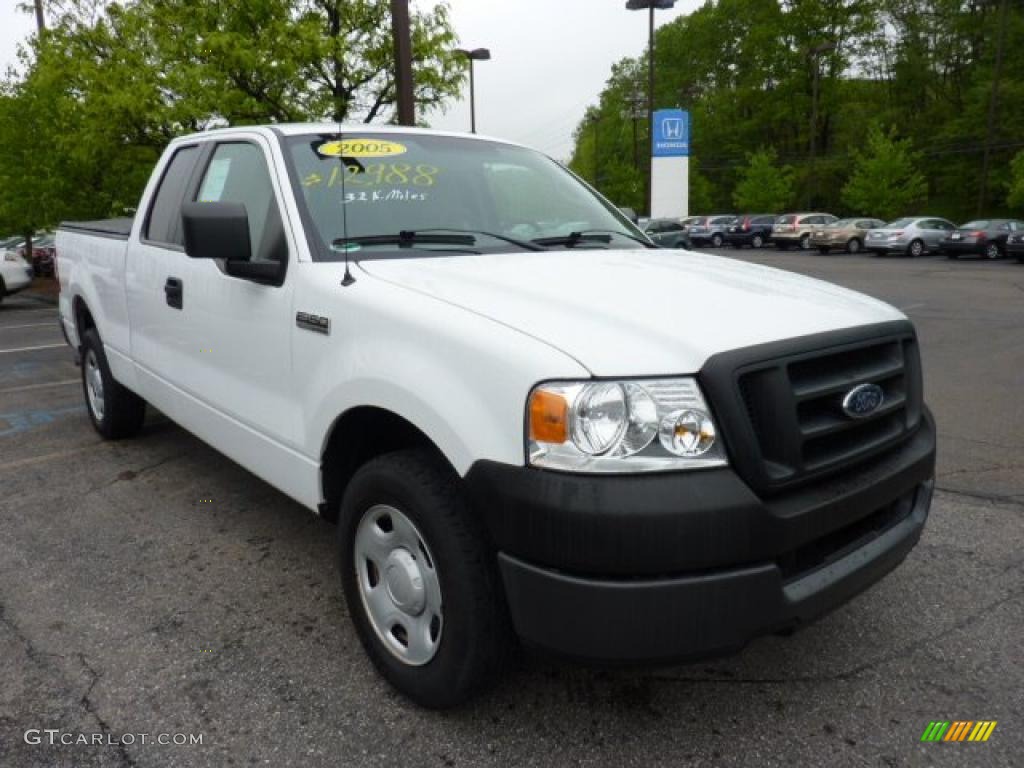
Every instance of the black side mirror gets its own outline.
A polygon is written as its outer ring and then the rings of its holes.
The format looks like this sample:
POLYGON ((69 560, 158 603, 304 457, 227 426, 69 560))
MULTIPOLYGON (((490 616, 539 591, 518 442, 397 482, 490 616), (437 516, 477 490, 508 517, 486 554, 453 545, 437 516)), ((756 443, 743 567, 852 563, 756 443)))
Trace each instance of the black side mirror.
POLYGON ((620 211, 634 224, 638 223, 639 219, 638 215, 634 209, 627 207, 620 207, 620 211))
POLYGON ((228 202, 213 202, 201 203, 183 203, 182 210, 185 250, 190 258, 224 259, 228 262, 250 262, 252 255, 248 217, 244 204, 228 202))

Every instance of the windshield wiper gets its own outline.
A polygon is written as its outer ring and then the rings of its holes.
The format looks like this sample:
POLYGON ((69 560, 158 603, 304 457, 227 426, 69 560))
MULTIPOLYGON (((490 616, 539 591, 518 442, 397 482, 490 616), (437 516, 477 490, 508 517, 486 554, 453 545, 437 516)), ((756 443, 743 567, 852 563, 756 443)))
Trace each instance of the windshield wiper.
POLYGON ((572 248, 582 243, 599 243, 610 244, 614 236, 625 237, 649 248, 653 245, 639 237, 617 230, 596 230, 575 231, 565 236, 539 238, 532 240, 533 243, 544 246, 563 246, 572 248))
POLYGON ((466 234, 428 234, 412 231, 401 231, 397 233, 388 234, 337 238, 331 244, 336 248, 343 248, 349 245, 369 246, 382 245, 396 245, 403 248, 409 248, 422 245, 441 245, 471 247, 475 245, 476 237, 466 234))
POLYGON ((535 251, 541 251, 546 250, 541 245, 509 236, 482 230, 472 230, 452 228, 436 228, 430 229, 417 230, 417 234, 424 233, 456 233, 468 235, 475 235, 484 236, 517 246, 526 250, 535 251))

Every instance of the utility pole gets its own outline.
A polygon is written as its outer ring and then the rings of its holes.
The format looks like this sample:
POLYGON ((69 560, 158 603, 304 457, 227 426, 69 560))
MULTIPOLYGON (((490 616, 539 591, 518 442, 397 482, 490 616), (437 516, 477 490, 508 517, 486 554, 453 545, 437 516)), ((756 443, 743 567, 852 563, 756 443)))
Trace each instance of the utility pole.
POLYGON ((43 4, 43 0, 35 0, 34 5, 37 24, 37 29, 40 34, 46 30, 46 25, 43 4))
POLYGON ((988 111, 986 134, 984 146, 977 213, 979 217, 984 216, 987 205, 988 185, 992 142, 994 140, 999 88, 1003 64, 1008 5, 1008 0, 1002 0, 1000 5, 999 26, 991 92, 988 111))
POLYGON ((395 56, 398 123, 404 126, 415 126, 415 119, 414 85, 412 67, 412 52, 409 7, 408 0, 391 0, 391 6, 395 56))

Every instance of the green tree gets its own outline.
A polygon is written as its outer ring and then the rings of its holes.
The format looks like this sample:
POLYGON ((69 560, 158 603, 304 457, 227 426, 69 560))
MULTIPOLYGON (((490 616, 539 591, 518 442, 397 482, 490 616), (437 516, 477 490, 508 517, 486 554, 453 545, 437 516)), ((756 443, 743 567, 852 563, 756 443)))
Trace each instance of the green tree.
POLYGON ((716 190, 711 181, 701 172, 699 159, 691 157, 689 164, 689 211, 691 215, 709 212, 715 208, 715 202, 716 190))
POLYGON ((741 173, 733 194, 733 202, 737 210, 755 212, 778 212, 786 209, 793 202, 794 192, 794 169, 789 165, 779 166, 777 153, 774 148, 760 149, 748 156, 748 165, 741 173))
POLYGON ((1012 174, 1007 199, 1007 203, 1012 209, 1017 211, 1024 210, 1024 151, 1020 151, 1016 156, 1012 162, 1011 167, 1012 174))
POLYGON ((886 132, 876 125, 869 130, 866 149, 856 155, 853 171, 849 180, 842 190, 842 200, 848 208, 862 215, 869 215, 891 220, 907 213, 909 209, 926 198, 928 190, 927 180, 918 169, 921 159, 920 154, 913 151, 910 139, 898 139, 894 130, 886 132))
MULTIPOLYGON (((118 215, 136 202, 163 147, 175 136, 219 126, 286 121, 325 120, 377 122, 393 120, 396 97, 388 0, 255 0, 241 4, 200 0, 138 0, 124 4, 93 0, 52 0, 47 4, 49 29, 21 51, 19 67, 0 82, 0 230, 24 232, 57 224, 62 219, 118 215)), ((453 52, 457 43, 444 2, 432 7, 423 4, 412 17, 415 93, 422 117, 460 91, 466 64, 453 52)))

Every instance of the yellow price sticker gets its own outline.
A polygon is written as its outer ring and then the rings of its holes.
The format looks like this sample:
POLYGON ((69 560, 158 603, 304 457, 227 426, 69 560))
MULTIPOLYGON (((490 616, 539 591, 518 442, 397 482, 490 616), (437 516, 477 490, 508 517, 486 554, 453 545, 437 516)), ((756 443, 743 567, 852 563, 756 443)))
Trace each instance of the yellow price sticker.
POLYGON ((391 157, 405 154, 409 150, 406 146, 399 143, 376 139, 354 138, 324 143, 316 150, 320 155, 326 157, 369 158, 376 158, 391 157))

